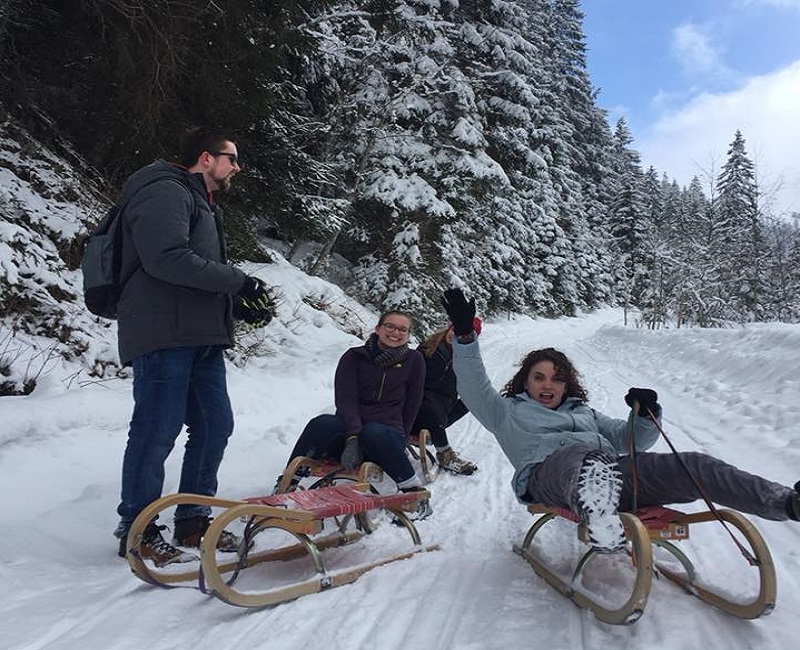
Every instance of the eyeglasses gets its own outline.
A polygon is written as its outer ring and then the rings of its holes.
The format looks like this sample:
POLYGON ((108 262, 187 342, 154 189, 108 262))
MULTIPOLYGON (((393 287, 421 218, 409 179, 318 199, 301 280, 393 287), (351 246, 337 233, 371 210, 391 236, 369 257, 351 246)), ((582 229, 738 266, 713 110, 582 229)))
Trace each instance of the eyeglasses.
POLYGON ((396 331, 402 334, 408 334, 410 330, 405 326, 396 325, 392 323, 383 323, 382 326, 389 332, 394 332, 396 331))
POLYGON ((224 152, 209 152, 213 157, 222 156, 227 156, 232 166, 238 165, 238 155, 234 153, 224 152))

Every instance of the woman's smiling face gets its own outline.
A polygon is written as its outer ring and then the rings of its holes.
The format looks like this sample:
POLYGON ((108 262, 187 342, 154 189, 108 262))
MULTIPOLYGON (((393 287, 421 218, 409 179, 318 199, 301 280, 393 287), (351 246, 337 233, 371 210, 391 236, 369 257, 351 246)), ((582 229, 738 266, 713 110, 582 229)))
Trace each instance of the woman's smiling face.
POLYGON ((567 382, 562 373, 560 373, 551 361, 543 360, 532 366, 525 381, 524 387, 530 398, 551 409, 555 409, 560 405, 564 398, 567 382))
POLYGON ((383 320, 375 329, 378 339, 379 344, 386 348, 394 348, 402 346, 408 342, 410 334, 411 322, 409 318, 395 312, 385 316, 383 320))

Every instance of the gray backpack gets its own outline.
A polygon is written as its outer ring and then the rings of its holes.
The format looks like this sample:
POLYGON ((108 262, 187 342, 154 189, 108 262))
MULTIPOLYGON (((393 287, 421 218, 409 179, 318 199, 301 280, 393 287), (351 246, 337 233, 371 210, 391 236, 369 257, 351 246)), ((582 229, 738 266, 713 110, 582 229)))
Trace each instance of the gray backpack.
MULTIPOLYGON (((116 319, 119 300, 124 283, 120 279, 122 250, 122 214, 131 196, 125 202, 114 204, 99 223, 90 233, 83 244, 81 263, 84 299, 86 305, 91 314, 110 319, 116 319)), ((176 179, 171 179, 187 188, 194 201, 194 193, 187 186, 176 179)), ((196 203, 190 222, 190 228, 194 224, 196 213, 196 203)), ((138 191, 149 184, 163 179, 155 179, 144 185, 138 191)))

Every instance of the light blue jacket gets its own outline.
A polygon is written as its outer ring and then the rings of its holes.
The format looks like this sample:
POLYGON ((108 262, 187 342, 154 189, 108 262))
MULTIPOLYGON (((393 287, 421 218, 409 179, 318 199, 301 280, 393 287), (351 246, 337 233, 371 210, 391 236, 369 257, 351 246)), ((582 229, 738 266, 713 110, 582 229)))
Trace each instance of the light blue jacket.
MULTIPOLYGON (((492 385, 485 370, 477 340, 466 345, 454 340, 454 368, 457 378, 460 397, 478 421, 495 436, 503 451, 515 469, 512 486, 518 499, 524 502, 532 469, 554 451, 568 445, 581 444, 617 455, 628 453, 627 420, 612 418, 594 410, 578 398, 569 397, 556 409, 547 408, 524 393, 511 397, 502 397, 492 385)), ((659 437, 658 428, 647 418, 636 416, 634 423, 635 448, 642 451, 652 446, 659 437)))

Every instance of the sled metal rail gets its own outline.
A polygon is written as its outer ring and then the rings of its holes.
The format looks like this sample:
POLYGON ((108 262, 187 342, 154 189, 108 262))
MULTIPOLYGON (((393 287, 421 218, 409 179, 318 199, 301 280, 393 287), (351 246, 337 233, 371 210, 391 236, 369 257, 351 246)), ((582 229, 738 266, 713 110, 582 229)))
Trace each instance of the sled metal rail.
POLYGON ((587 537, 585 528, 571 511, 535 504, 528 507, 529 512, 539 517, 525 535, 522 544, 514 546, 514 551, 527 560, 537 574, 580 607, 591 610, 599 620, 612 624, 633 624, 643 615, 646 606, 654 574, 664 576, 695 596, 721 610, 743 619, 753 619, 769 614, 775 606, 777 588, 774 565, 768 547, 754 525, 740 513, 730 510, 707 511, 689 514, 663 507, 643 507, 634 514, 620 513, 628 543, 626 549, 636 571, 629 598, 618 607, 605 606, 589 593, 579 589, 580 578, 587 566, 600 552, 592 548, 580 558, 570 580, 563 579, 537 557, 532 548, 533 539, 543 526, 560 516, 578 524, 578 537, 585 542, 587 537), (749 564, 759 570, 759 592, 750 602, 739 603, 725 597, 722 593, 698 584, 695 569, 689 558, 673 543, 689 538, 689 524, 717 521, 720 517, 737 529, 752 549, 752 560, 749 564), (652 546, 663 548, 676 558, 684 572, 674 571, 661 562, 654 562, 652 546))

